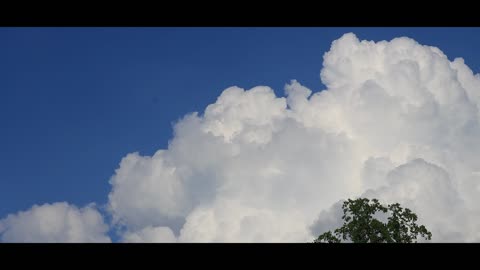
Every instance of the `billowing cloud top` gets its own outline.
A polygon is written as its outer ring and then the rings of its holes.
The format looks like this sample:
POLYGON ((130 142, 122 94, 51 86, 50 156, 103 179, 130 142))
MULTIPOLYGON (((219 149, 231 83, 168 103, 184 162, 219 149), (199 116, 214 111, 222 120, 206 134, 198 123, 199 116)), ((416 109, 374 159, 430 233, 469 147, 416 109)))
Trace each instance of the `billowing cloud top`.
MULTIPOLYGON (((233 87, 224 90, 215 103, 208 106, 202 114, 195 113, 187 115, 174 126, 174 135, 167 149, 158 151, 151 157, 132 153, 124 157, 110 181, 112 189, 109 195, 108 210, 113 217, 113 226, 121 228, 123 242, 309 242, 320 233, 339 225, 339 201, 359 196, 376 197, 385 202, 398 202, 418 213, 421 222, 431 229, 434 241, 478 241, 480 176, 480 146, 475 142, 479 135, 480 76, 469 69, 461 58, 450 61, 438 48, 421 45, 411 39, 403 37, 387 42, 360 41, 354 34, 346 34, 334 42, 325 55, 321 78, 327 89, 315 93, 294 80, 285 87, 285 97, 277 97, 269 87, 259 86, 249 90, 233 87)), ((38 221, 27 217, 36 211, 35 207, 27 212, 8 217, 0 222, 3 241, 82 241, 108 239, 103 237, 73 238, 63 229, 37 229, 28 227, 38 221)), ((86 221, 81 223, 82 232, 96 234, 106 232, 96 226, 86 221)))

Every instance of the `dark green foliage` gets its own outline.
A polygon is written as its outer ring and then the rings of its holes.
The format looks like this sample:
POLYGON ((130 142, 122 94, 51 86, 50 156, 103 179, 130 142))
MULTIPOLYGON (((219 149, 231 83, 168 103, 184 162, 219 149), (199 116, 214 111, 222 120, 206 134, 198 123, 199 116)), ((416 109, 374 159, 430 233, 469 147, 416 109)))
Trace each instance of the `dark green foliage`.
POLYGON ((361 198, 354 200, 349 199, 342 204, 344 225, 333 232, 329 231, 322 234, 313 242, 318 243, 338 243, 345 241, 356 243, 416 243, 418 235, 430 241, 432 234, 422 225, 420 226, 416 224, 417 219, 417 215, 407 208, 403 208, 397 203, 385 206, 381 205, 377 199, 370 200, 365 198, 361 198), (379 211, 388 215, 388 220, 385 224, 372 216, 379 211))

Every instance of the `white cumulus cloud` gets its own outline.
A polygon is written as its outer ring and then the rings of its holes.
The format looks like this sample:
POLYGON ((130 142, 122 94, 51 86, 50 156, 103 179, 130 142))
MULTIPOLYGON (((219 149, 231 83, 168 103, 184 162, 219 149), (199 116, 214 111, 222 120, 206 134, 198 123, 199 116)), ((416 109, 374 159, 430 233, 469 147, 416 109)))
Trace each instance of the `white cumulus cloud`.
POLYGON ((27 211, 21 211, 15 214, 11 214, 0 221, 0 238, 2 242, 24 242, 28 243, 41 242, 70 242, 74 243, 87 242, 112 242, 106 234, 109 228, 104 222, 102 215, 98 212, 92 204, 80 209, 74 206, 64 202, 59 202, 51 204, 35 205, 27 211))
POLYGON ((477 239, 474 227, 477 221, 471 216, 478 211, 479 171, 479 145, 475 143, 480 134, 478 105, 480 101, 480 78, 471 71, 460 58, 450 61, 438 48, 424 45, 405 37, 379 42, 360 40, 350 32, 334 42, 325 55, 321 78, 327 89, 314 92, 294 80, 285 87, 286 97, 277 97, 269 87, 260 86, 247 90, 235 86, 224 90, 216 102, 208 106, 203 114, 189 114, 174 126, 175 134, 167 149, 158 151, 152 158, 132 153, 124 158, 111 181, 110 210, 118 224, 140 231, 144 228, 170 226, 177 240, 182 242, 244 242, 309 241, 323 230, 332 228, 342 222, 333 217, 338 215, 341 200, 361 196, 376 196, 388 202, 401 202, 417 211, 423 222, 431 227, 436 241, 473 241, 477 239))

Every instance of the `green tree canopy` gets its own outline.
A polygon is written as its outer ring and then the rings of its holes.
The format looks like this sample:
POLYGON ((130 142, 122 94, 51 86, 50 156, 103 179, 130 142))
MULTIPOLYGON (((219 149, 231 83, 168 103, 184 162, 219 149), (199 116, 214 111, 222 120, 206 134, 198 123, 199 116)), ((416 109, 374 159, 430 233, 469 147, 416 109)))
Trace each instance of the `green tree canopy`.
POLYGON ((403 208, 397 203, 384 206, 380 204, 376 198, 371 200, 364 198, 361 198, 353 200, 349 199, 343 203, 343 214, 342 218, 344 222, 343 226, 333 231, 326 232, 319 236, 314 242, 317 243, 338 243, 342 242, 365 243, 416 243, 418 235, 430 241, 432 234, 422 225, 416 225, 417 215, 407 208, 403 208), (382 212, 388 216, 388 222, 383 222, 373 216, 378 212, 382 212))

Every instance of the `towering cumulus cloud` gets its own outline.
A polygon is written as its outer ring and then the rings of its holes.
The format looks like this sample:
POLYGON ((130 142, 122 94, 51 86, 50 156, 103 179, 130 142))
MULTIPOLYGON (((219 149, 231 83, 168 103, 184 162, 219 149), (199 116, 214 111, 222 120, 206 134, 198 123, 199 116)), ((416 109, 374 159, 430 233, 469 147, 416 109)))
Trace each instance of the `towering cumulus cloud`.
MULTIPOLYGON (((277 97, 269 87, 260 86, 247 90, 237 87, 227 88, 202 114, 194 113, 187 115, 174 126, 174 136, 166 149, 157 151, 152 157, 132 153, 125 156, 110 180, 112 187, 107 208, 113 218, 112 226, 121 232, 121 242, 310 242, 320 233, 339 225, 341 200, 362 196, 379 198, 384 202, 398 202, 413 210, 433 233, 432 241, 480 241, 480 207, 480 143, 479 107, 480 103, 480 76, 469 69, 461 58, 450 61, 438 48, 421 45, 409 38, 397 38, 387 42, 360 41, 354 34, 347 34, 332 43, 329 51, 325 54, 321 78, 327 89, 314 92, 294 80, 285 87, 285 97, 277 97)), ((20 232, 23 226, 7 219, 4 241, 13 230, 20 232)), ((61 241, 65 238, 51 238, 61 241)))

